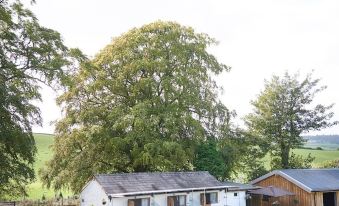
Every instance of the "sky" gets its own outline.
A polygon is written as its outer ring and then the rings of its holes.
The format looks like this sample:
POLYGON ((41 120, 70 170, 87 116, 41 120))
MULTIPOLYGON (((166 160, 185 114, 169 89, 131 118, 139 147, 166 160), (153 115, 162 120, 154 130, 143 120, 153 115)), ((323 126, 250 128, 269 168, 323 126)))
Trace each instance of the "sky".
MULTIPOLYGON (((120 35, 134 27, 138 27, 157 20, 174 21, 186 26, 191 26, 198 32, 206 33, 218 40, 219 44, 208 49, 222 62, 232 67, 231 71, 218 76, 217 81, 225 90, 219 98, 228 108, 236 111, 237 115, 234 123, 242 127, 242 118, 253 110, 250 103, 264 89, 264 79, 270 79, 273 74, 282 75, 286 71, 293 73, 299 72, 303 76, 313 71, 315 78, 320 78, 322 86, 326 84, 329 88, 316 97, 315 103, 336 104, 333 110, 335 114, 334 119, 339 120, 339 82, 338 78, 339 58, 339 1, 335 0, 213 0, 206 1, 192 0, 173 0, 169 1, 155 0, 134 1, 130 0, 99 0, 95 1, 83 0, 38 0, 34 6, 27 4, 33 11, 42 25, 56 30, 61 33, 65 43, 69 47, 77 47, 90 57, 94 56, 98 51, 111 42, 112 38, 120 35)), ((50 89, 43 87, 42 92, 43 102, 36 104, 40 107, 44 122, 42 127, 33 126, 33 132, 53 133, 55 127, 51 123, 61 118, 61 109, 56 106, 55 101, 57 94, 50 89)), ((339 125, 334 127, 309 134, 339 134, 339 125)))

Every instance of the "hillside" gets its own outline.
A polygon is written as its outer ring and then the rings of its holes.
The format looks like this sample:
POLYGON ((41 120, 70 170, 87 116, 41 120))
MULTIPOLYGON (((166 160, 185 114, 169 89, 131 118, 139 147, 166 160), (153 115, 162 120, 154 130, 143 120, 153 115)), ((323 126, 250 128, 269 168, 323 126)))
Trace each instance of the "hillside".
MULTIPOLYGON (((53 143, 54 139, 54 136, 50 134, 45 134, 35 133, 34 136, 37 148, 36 163, 35 161, 34 167, 36 175, 36 181, 28 186, 28 199, 41 199, 44 194, 46 198, 47 198, 55 196, 55 192, 53 190, 47 189, 42 187, 42 184, 38 176, 38 172, 40 168, 42 168, 46 161, 47 161, 52 157, 52 153, 50 147, 53 143)), ((66 191, 62 191, 62 192, 65 198, 67 196, 65 195, 70 195, 70 193, 66 191)), ((56 193, 59 194, 59 192, 56 193)))
POLYGON ((307 142, 305 143, 305 147, 316 148, 316 147, 320 147, 326 150, 338 150, 339 146, 339 135, 317 135, 315 136, 304 136, 304 138, 307 142))

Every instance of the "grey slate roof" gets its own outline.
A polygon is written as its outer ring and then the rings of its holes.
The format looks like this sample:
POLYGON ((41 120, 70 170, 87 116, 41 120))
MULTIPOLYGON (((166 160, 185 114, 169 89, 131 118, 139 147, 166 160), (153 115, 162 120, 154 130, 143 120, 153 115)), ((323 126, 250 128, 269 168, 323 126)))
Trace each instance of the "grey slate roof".
POLYGON ((94 176, 95 180, 99 183, 106 193, 111 195, 116 194, 122 195, 135 194, 141 194, 162 192, 196 190, 201 189, 224 188, 228 188, 225 186, 211 175, 207 172, 155 172, 153 173, 123 173, 107 175, 103 174, 94 176))
POLYGON ((276 170, 269 173, 252 181, 251 183, 254 184, 263 180, 273 175, 279 175, 292 182, 308 192, 323 191, 339 191, 339 169, 286 169, 282 170, 276 170))
POLYGON ((222 183, 226 186, 230 186, 229 191, 249 190, 252 190, 262 188, 260 187, 249 184, 245 184, 237 183, 229 181, 226 181, 222 183))

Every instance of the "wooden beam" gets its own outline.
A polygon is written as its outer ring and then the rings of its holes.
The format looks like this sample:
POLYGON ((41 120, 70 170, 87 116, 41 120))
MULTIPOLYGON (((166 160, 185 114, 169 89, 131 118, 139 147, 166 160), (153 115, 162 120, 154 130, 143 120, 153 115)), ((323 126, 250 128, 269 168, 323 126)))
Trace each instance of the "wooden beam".
POLYGON ((315 193, 316 199, 315 201, 316 205, 314 206, 323 206, 323 193, 321 192, 317 192, 315 193))

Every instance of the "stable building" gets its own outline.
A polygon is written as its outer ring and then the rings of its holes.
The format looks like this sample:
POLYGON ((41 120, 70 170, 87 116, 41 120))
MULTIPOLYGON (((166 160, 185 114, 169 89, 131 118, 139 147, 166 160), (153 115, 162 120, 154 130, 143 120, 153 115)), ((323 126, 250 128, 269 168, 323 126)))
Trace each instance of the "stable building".
POLYGON ((251 206, 270 206, 275 204, 279 205, 288 206, 339 206, 339 169, 286 169, 282 170, 276 170, 256 179, 251 182, 254 186, 259 186, 263 188, 267 188, 266 192, 273 188, 279 188, 281 191, 277 193, 287 193, 284 195, 277 195, 277 196, 261 194, 251 194, 251 206))
POLYGON ((252 187, 247 185, 237 184, 230 182, 220 182, 207 172, 155 172, 151 173, 132 173, 106 174, 96 175, 84 187, 80 195, 80 202, 81 206, 97 206, 101 205, 114 206, 226 206, 246 206, 246 191, 252 187))

